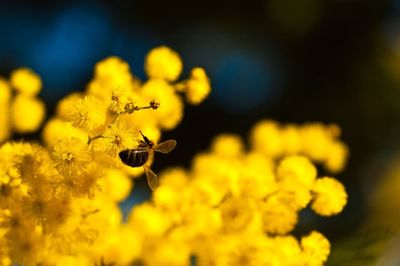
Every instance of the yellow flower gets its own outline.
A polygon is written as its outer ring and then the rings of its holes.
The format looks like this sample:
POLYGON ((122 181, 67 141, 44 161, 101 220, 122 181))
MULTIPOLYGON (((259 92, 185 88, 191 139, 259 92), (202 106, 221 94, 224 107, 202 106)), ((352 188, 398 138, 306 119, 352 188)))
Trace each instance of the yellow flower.
POLYGON ((282 139, 283 149, 285 154, 292 155, 300 153, 302 148, 302 143, 300 133, 300 131, 298 127, 294 125, 288 124, 282 128, 282 139))
POLYGON ((328 153, 327 158, 325 163, 325 167, 332 173, 336 173, 341 171, 344 167, 346 163, 349 153, 347 146, 344 143, 337 141, 331 144, 329 155, 328 153))
POLYGON ((240 191, 240 195, 244 197, 254 198, 258 200, 263 199, 274 193, 279 189, 278 184, 275 177, 274 170, 275 167, 273 162, 268 158, 257 152, 249 152, 243 159, 243 167, 241 170, 241 175, 238 181, 238 186, 240 191))
POLYGON ((134 228, 140 228, 141 235, 142 234, 150 237, 155 236, 160 236, 165 233, 168 228, 169 228, 170 224, 165 214, 153 206, 147 203, 138 206, 133 209, 129 216, 129 224, 134 228))
POLYGON ((45 105, 40 99, 29 97, 22 95, 17 95, 12 103, 11 108, 11 117, 13 124, 13 128, 19 133, 28 133, 36 131, 40 126, 45 116, 45 105))
POLYGON ((112 90, 120 88, 124 88, 124 90, 130 91, 138 86, 138 82, 136 78, 130 73, 130 69, 128 64, 120 58, 115 56, 112 56, 102 60, 96 64, 95 70, 95 74, 93 80, 88 84, 87 89, 87 94, 98 97, 103 100, 110 101, 112 94, 112 90))
POLYGON ((268 198, 266 202, 261 204, 262 211, 261 211, 263 222, 263 229, 267 232, 273 234, 286 234, 292 231, 296 225, 298 221, 298 214, 296 210, 284 204, 284 202, 280 201, 279 197, 273 195, 269 198, 268 198))
POLYGON ((315 194, 313 201, 311 206, 314 211, 320 215, 325 216, 331 216, 340 213, 343 209, 347 202, 347 194, 343 185, 337 180, 333 178, 329 177, 317 178, 312 190, 315 194))
POLYGON ((312 231, 309 235, 301 238, 302 255, 305 261, 305 266, 315 266, 322 265, 327 259, 330 252, 330 244, 328 240, 320 233, 316 231, 312 231))
POLYGON ((333 140, 334 131, 320 123, 316 123, 312 124, 305 124, 301 129, 301 135, 303 147, 303 152, 313 160, 320 161, 324 161, 327 156, 330 147, 333 140))
POLYGON ((73 126, 84 129, 88 131, 91 131, 101 126, 105 123, 106 115, 106 109, 103 102, 92 96, 86 96, 82 99, 76 100, 74 104, 70 106, 69 113, 69 120, 72 122, 73 126))
POLYGON ((11 75, 11 83, 14 88, 20 93, 26 96, 33 96, 37 95, 42 87, 42 82, 40 77, 34 72, 31 69, 27 68, 20 68, 15 70, 14 70, 11 75))
POLYGON ((174 88, 165 81, 163 80, 150 80, 143 85, 142 90, 143 95, 146 103, 154 99, 161 103, 157 110, 150 110, 146 112, 154 112, 154 115, 157 119, 158 124, 161 128, 166 129, 171 129, 175 127, 181 120, 183 115, 183 105, 181 100, 175 92, 174 88))
POLYGON ((301 251, 300 246, 296 238, 292 236, 279 236, 274 238, 272 243, 275 248, 270 252, 271 256, 267 265, 273 265, 302 266, 304 265, 302 261, 301 255, 301 251))
POLYGON ((101 246, 97 245, 93 248, 99 249, 97 257, 101 258, 99 260, 97 265, 101 266, 101 261, 103 261, 106 265, 110 264, 117 263, 121 265, 130 265, 133 261, 139 257, 141 250, 141 245, 142 243, 139 234, 136 232, 141 229, 135 229, 127 225, 121 225, 117 230, 117 231, 111 234, 105 239, 105 243, 101 246))
POLYGON ((111 56, 98 62, 95 67, 95 78, 97 78, 107 80, 112 80, 114 84, 114 79, 118 79, 124 77, 128 77, 129 80, 130 72, 130 68, 128 64, 123 60, 119 57, 115 56, 111 56))
POLYGON ((124 121, 117 121, 112 124, 105 130, 100 139, 93 142, 96 150, 104 151, 112 156, 116 156, 121 150, 128 149, 136 148, 138 145, 139 132, 134 132, 128 128, 124 121))
POLYGON ((119 87, 121 88, 116 88, 112 90, 112 93, 110 101, 110 105, 109 107, 111 111, 117 114, 121 114, 121 113, 125 112, 125 108, 127 104, 132 103, 133 93, 131 92, 125 88, 119 87))
POLYGON ((73 175, 79 174, 86 169, 91 160, 89 150, 86 142, 80 139, 72 137, 73 138, 61 139, 54 145, 54 149, 52 153, 53 158, 56 164, 56 167, 60 174, 68 176, 73 175))
POLYGON ((211 90, 211 87, 210 82, 203 68, 201 68, 197 67, 197 68, 192 69, 189 80, 186 81, 184 92, 185 92, 187 101, 191 104, 196 105, 200 104, 209 94, 211 90))
POLYGON ((173 205, 177 201, 179 201, 180 196, 176 192, 179 190, 184 189, 188 184, 187 173, 184 168, 178 167, 170 168, 162 172, 159 177, 160 186, 153 194, 153 199, 156 205, 165 208, 169 205, 173 205))
POLYGON ((42 134, 42 138, 46 144, 46 145, 51 147, 55 145, 58 141, 62 139, 66 139, 72 136, 79 139, 83 142, 88 141, 88 134, 79 128, 73 127, 71 123, 57 118, 53 118, 46 123, 43 129, 42 134))
POLYGON ((278 167, 277 172, 277 177, 278 181, 279 181, 285 185, 295 187, 299 185, 305 188, 309 188, 312 186, 317 175, 317 172, 315 167, 307 157, 301 156, 288 156, 282 160, 278 167))
POLYGON ((100 180, 100 186, 103 191, 113 200, 119 202, 127 198, 132 189, 133 185, 132 181, 123 171, 115 169, 111 169, 106 172, 105 177, 100 180))
POLYGON ((176 52, 169 48, 165 46, 161 46, 153 49, 147 54, 145 61, 145 70, 148 76, 151 78, 166 79, 164 80, 172 81, 176 80, 180 74, 183 68, 181 58, 176 52))
POLYGON ((219 155, 229 157, 234 157, 238 156, 243 153, 244 147, 242 141, 239 136, 232 134, 222 134, 213 139, 211 146, 212 151, 219 155))
POLYGON ((234 197, 228 197, 220 206, 221 215, 223 223, 223 228, 228 232, 251 230, 254 229, 250 226, 252 226, 254 219, 259 218, 257 206, 251 200, 234 197))
POLYGON ((278 124, 270 120, 263 120, 254 125, 250 133, 250 141, 252 149, 263 153, 267 156, 272 157, 276 157, 281 155, 283 150, 282 137, 280 129, 278 124))
POLYGON ((79 100, 79 99, 83 98, 83 95, 81 93, 75 92, 66 96, 57 103, 56 110, 56 114, 59 118, 67 120, 70 116, 70 112, 73 107, 79 100))

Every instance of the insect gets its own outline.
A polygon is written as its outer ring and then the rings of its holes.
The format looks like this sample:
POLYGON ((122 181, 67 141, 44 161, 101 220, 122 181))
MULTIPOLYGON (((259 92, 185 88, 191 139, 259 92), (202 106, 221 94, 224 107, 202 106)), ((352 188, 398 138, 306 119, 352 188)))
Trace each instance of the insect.
POLYGON ((139 167, 143 166, 147 179, 150 189, 153 190, 158 186, 158 180, 157 176, 150 168, 146 163, 151 156, 153 156, 154 151, 160 152, 166 154, 172 151, 175 147, 177 143, 176 140, 171 139, 157 144, 150 140, 140 131, 139 131, 143 139, 144 140, 140 140, 138 147, 134 149, 130 149, 122 150, 119 154, 121 161, 125 164, 132 167, 139 167))

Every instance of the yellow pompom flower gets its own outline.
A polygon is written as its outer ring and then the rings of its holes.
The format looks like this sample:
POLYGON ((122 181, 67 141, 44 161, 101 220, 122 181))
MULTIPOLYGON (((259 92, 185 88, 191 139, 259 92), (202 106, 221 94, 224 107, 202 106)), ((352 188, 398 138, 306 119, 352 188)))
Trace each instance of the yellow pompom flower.
POLYGON ((301 241, 302 255, 304 259, 304 264, 302 265, 309 266, 316 266, 323 265, 327 259, 330 252, 330 244, 328 240, 320 233, 316 231, 312 231, 308 236, 302 237, 301 241))
POLYGON ((183 105, 181 100, 175 92, 174 88, 165 81, 163 80, 150 80, 144 84, 141 90, 145 98, 146 103, 152 100, 156 100, 161 103, 161 104, 156 111, 152 110, 146 111, 149 112, 154 111, 154 116, 157 118, 159 126, 164 129, 171 129, 175 127, 181 120, 183 115, 183 105))
POLYGON ((78 138, 84 142, 88 140, 88 134, 80 129, 72 126, 72 124, 63 120, 57 118, 53 118, 46 123, 43 129, 42 134, 42 138, 47 146, 51 147, 55 145, 59 140, 68 138, 72 136, 78 138))
POLYGON ((211 147, 212 151, 219 155, 229 157, 235 157, 240 155, 244 150, 244 146, 240 137, 236 135, 232 134, 221 134, 215 138, 214 139, 211 145, 211 147))
POLYGON ((340 213, 343 209, 347 202, 347 194, 343 185, 337 180, 333 178, 329 177, 317 178, 312 190, 315 195, 312 202, 311 207, 316 213, 322 216, 331 216, 340 213))
POLYGON ((198 67, 191 70, 190 76, 185 85, 185 92, 187 101, 191 104, 196 105, 200 104, 209 94, 211 90, 211 87, 210 82, 208 78, 204 69, 198 67))
POLYGON ((133 93, 128 90, 125 88, 119 87, 121 88, 116 88, 112 90, 112 93, 109 106, 110 110, 116 114, 120 114, 124 112, 127 104, 132 103, 133 93))
POLYGON ((155 207, 149 204, 150 203, 146 203, 137 206, 133 209, 129 216, 128 223, 134 228, 140 228, 142 234, 149 236, 160 236, 165 233, 165 231, 169 228, 170 224, 165 214, 155 207))
POLYGON ((330 147, 333 140, 332 134, 336 134, 329 128, 320 123, 316 123, 312 124, 306 124, 302 126, 301 131, 302 144, 303 148, 303 152, 313 160, 318 161, 324 161, 327 156, 330 147))
POLYGON ((279 126, 276 122, 269 120, 264 120, 257 123, 252 129, 250 133, 250 142, 253 150, 261 152, 268 156, 272 157, 276 157, 281 155, 283 150, 282 138, 281 131, 279 126))
POLYGON ((70 118, 70 112, 72 108, 73 110, 73 105, 75 105, 79 99, 83 98, 83 97, 82 93, 75 92, 66 96, 57 103, 56 109, 56 113, 57 117, 68 120, 69 116, 70 118))
POLYGON ((129 194, 132 189, 133 183, 131 179, 121 170, 111 169, 106 172, 106 174, 104 178, 100 180, 100 186, 103 191, 114 201, 119 202, 127 198, 129 194))
POLYGON ((244 158, 242 158, 244 166, 241 170, 241 175, 238 181, 239 192, 242 197, 247 197, 257 199, 257 200, 264 199, 278 190, 278 184, 275 177, 274 170, 275 167, 273 161, 268 158, 257 152, 251 152, 246 154, 244 158))
POLYGON ((272 239, 273 248, 270 252, 272 256, 268 259, 267 259, 269 263, 266 265, 271 265, 303 266, 301 258, 301 249, 298 240, 294 237, 289 235, 287 236, 278 236, 272 239))
POLYGON ((38 75, 32 70, 28 68, 20 68, 13 71, 10 78, 12 86, 20 93, 26 96, 33 96, 37 95, 42 87, 42 82, 40 76, 38 75))
POLYGON ((101 266, 111 265, 117 262, 121 265, 130 265, 140 255, 142 243, 138 233, 137 234, 138 229, 133 228, 129 226, 122 224, 117 230, 117 231, 109 235, 105 240, 104 244, 100 246, 96 244, 95 248, 100 250, 95 252, 98 258, 101 258, 98 265, 101 266))
POLYGON ((95 69, 95 78, 98 78, 111 80, 115 79, 119 77, 122 77, 130 73, 130 68, 127 62, 126 62, 122 59, 119 57, 115 56, 111 56, 107 58, 102 60, 96 64, 95 69))
POLYGON ((253 219, 255 219, 258 213, 258 210, 255 205, 251 200, 248 200, 237 197, 230 197, 224 201, 220 206, 220 210, 223 223, 223 228, 228 232, 238 232, 248 230, 252 223, 253 219))
MULTIPOLYGON (((162 172, 159 178, 160 186, 153 193, 152 197, 154 204, 163 209, 169 211, 174 212, 182 205, 179 203, 184 203, 182 200, 182 195, 178 192, 183 189, 188 185, 188 181, 187 177, 188 175, 184 169, 179 167, 175 167, 162 172)), ((177 214, 178 218, 177 219, 181 218, 181 214, 177 214)))
POLYGON ((94 77, 88 85, 86 90, 89 95, 95 96, 103 100, 110 101, 112 94, 112 90, 120 88, 123 88, 127 90, 131 90, 135 87, 137 82, 130 72, 130 67, 125 61, 120 58, 115 56, 111 56, 102 60, 96 64, 94 77))
POLYGON ((301 156, 289 156, 283 159, 279 165, 277 171, 277 179, 284 184, 295 187, 299 185, 305 188, 309 188, 312 186, 315 179, 317 175, 317 171, 315 167, 307 157, 301 156))
POLYGON ((88 147, 87 142, 77 138, 72 137, 70 138, 60 140, 54 145, 54 149, 52 153, 53 158, 56 164, 57 169, 61 175, 66 175, 66 176, 79 174, 86 169, 91 160, 88 147))
POLYGON ((174 51, 168 47, 164 46, 160 46, 153 49, 147 54, 145 61, 145 70, 147 74, 150 78, 164 79, 168 81, 175 81, 181 73, 183 67, 181 59, 179 55, 174 51))
POLYGON ((139 133, 134 131, 129 128, 124 121, 116 121, 116 122, 107 127, 106 129, 99 139, 94 142, 93 143, 95 150, 102 151, 100 152, 105 152, 115 158, 121 150, 134 148, 138 146, 139 133))
POLYGON ((296 225, 298 221, 298 215, 297 211, 289 207, 279 200, 279 197, 273 196, 267 200, 267 202, 261 205, 262 210, 263 228, 265 232, 273 234, 286 234, 292 231, 296 225))
POLYGON ((282 203, 283 204, 287 206, 291 209, 294 210, 299 211, 304 208, 308 205, 312 198, 312 196, 310 190, 302 186, 292 184, 288 183, 280 187, 280 191, 277 194, 277 195, 282 203))
POLYGON ((347 147, 344 143, 337 141, 331 144, 329 155, 328 153, 328 155, 325 163, 325 167, 332 173, 336 173, 341 171, 344 167, 346 163, 349 152, 347 147))
POLYGON ((285 126, 282 129, 282 141, 284 153, 290 155, 299 154, 302 148, 302 144, 300 135, 300 131, 298 127, 290 124, 285 126))
POLYGON ((45 105, 40 99, 29 97, 22 95, 17 95, 12 103, 11 108, 11 117, 13 124, 13 129, 19 133, 28 133, 36 131, 40 126, 45 116, 45 105))
POLYGON ((91 131, 101 126, 105 123, 106 115, 106 109, 102 101, 99 100, 93 96, 86 96, 82 99, 76 100, 74 104, 71 104, 69 111, 69 120, 72 122, 73 126, 84 129, 88 131, 91 131))

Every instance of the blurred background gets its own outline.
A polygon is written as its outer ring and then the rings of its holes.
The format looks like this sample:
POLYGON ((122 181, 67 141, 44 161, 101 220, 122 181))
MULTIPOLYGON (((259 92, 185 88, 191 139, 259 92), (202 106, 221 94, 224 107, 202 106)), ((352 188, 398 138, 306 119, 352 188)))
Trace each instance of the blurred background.
MULTIPOLYGON (((172 165, 189 165, 194 154, 207 148, 213 136, 225 132, 234 132, 246 137, 251 126, 260 119, 269 118, 284 122, 302 123, 309 121, 336 123, 342 128, 342 138, 350 146, 351 156, 347 169, 338 177, 345 184, 350 196, 348 205, 341 215, 329 219, 317 218, 307 213, 303 214, 304 228, 318 228, 331 239, 339 241, 359 231, 377 210, 386 204, 392 207, 378 219, 372 219, 386 231, 383 221, 391 220, 391 227, 400 227, 400 219, 391 219, 393 211, 400 218, 400 182, 387 184, 391 180, 400 180, 400 137, 400 0, 301 0, 203 1, 154 0, 110 1, 9 1, 1 0, 0 5, 0 75, 6 75, 19 66, 29 66, 43 78, 44 88, 41 94, 51 115, 56 102, 71 91, 82 90, 91 78, 94 64, 101 59, 111 55, 119 55, 129 63, 134 74, 145 80, 143 65, 146 52, 158 45, 168 45, 180 54, 185 65, 184 77, 193 66, 204 66, 211 79, 213 90, 207 101, 198 107, 186 107, 183 123, 163 137, 178 139, 179 145, 173 154, 156 160, 154 167, 155 172, 172 165)), ((136 183, 130 205, 149 196, 149 191, 143 178, 136 183)), ((386 263, 381 265, 399 265, 386 263)))

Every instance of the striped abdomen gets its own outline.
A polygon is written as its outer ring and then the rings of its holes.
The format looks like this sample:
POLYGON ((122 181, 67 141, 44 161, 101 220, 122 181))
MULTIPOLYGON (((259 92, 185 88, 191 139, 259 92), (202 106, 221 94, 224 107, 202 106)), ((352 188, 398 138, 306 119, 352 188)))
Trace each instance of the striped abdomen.
POLYGON ((124 150, 119 153, 119 156, 122 162, 127 165, 133 167, 139 167, 144 165, 147 161, 149 157, 149 151, 146 149, 130 149, 128 150, 124 150))

